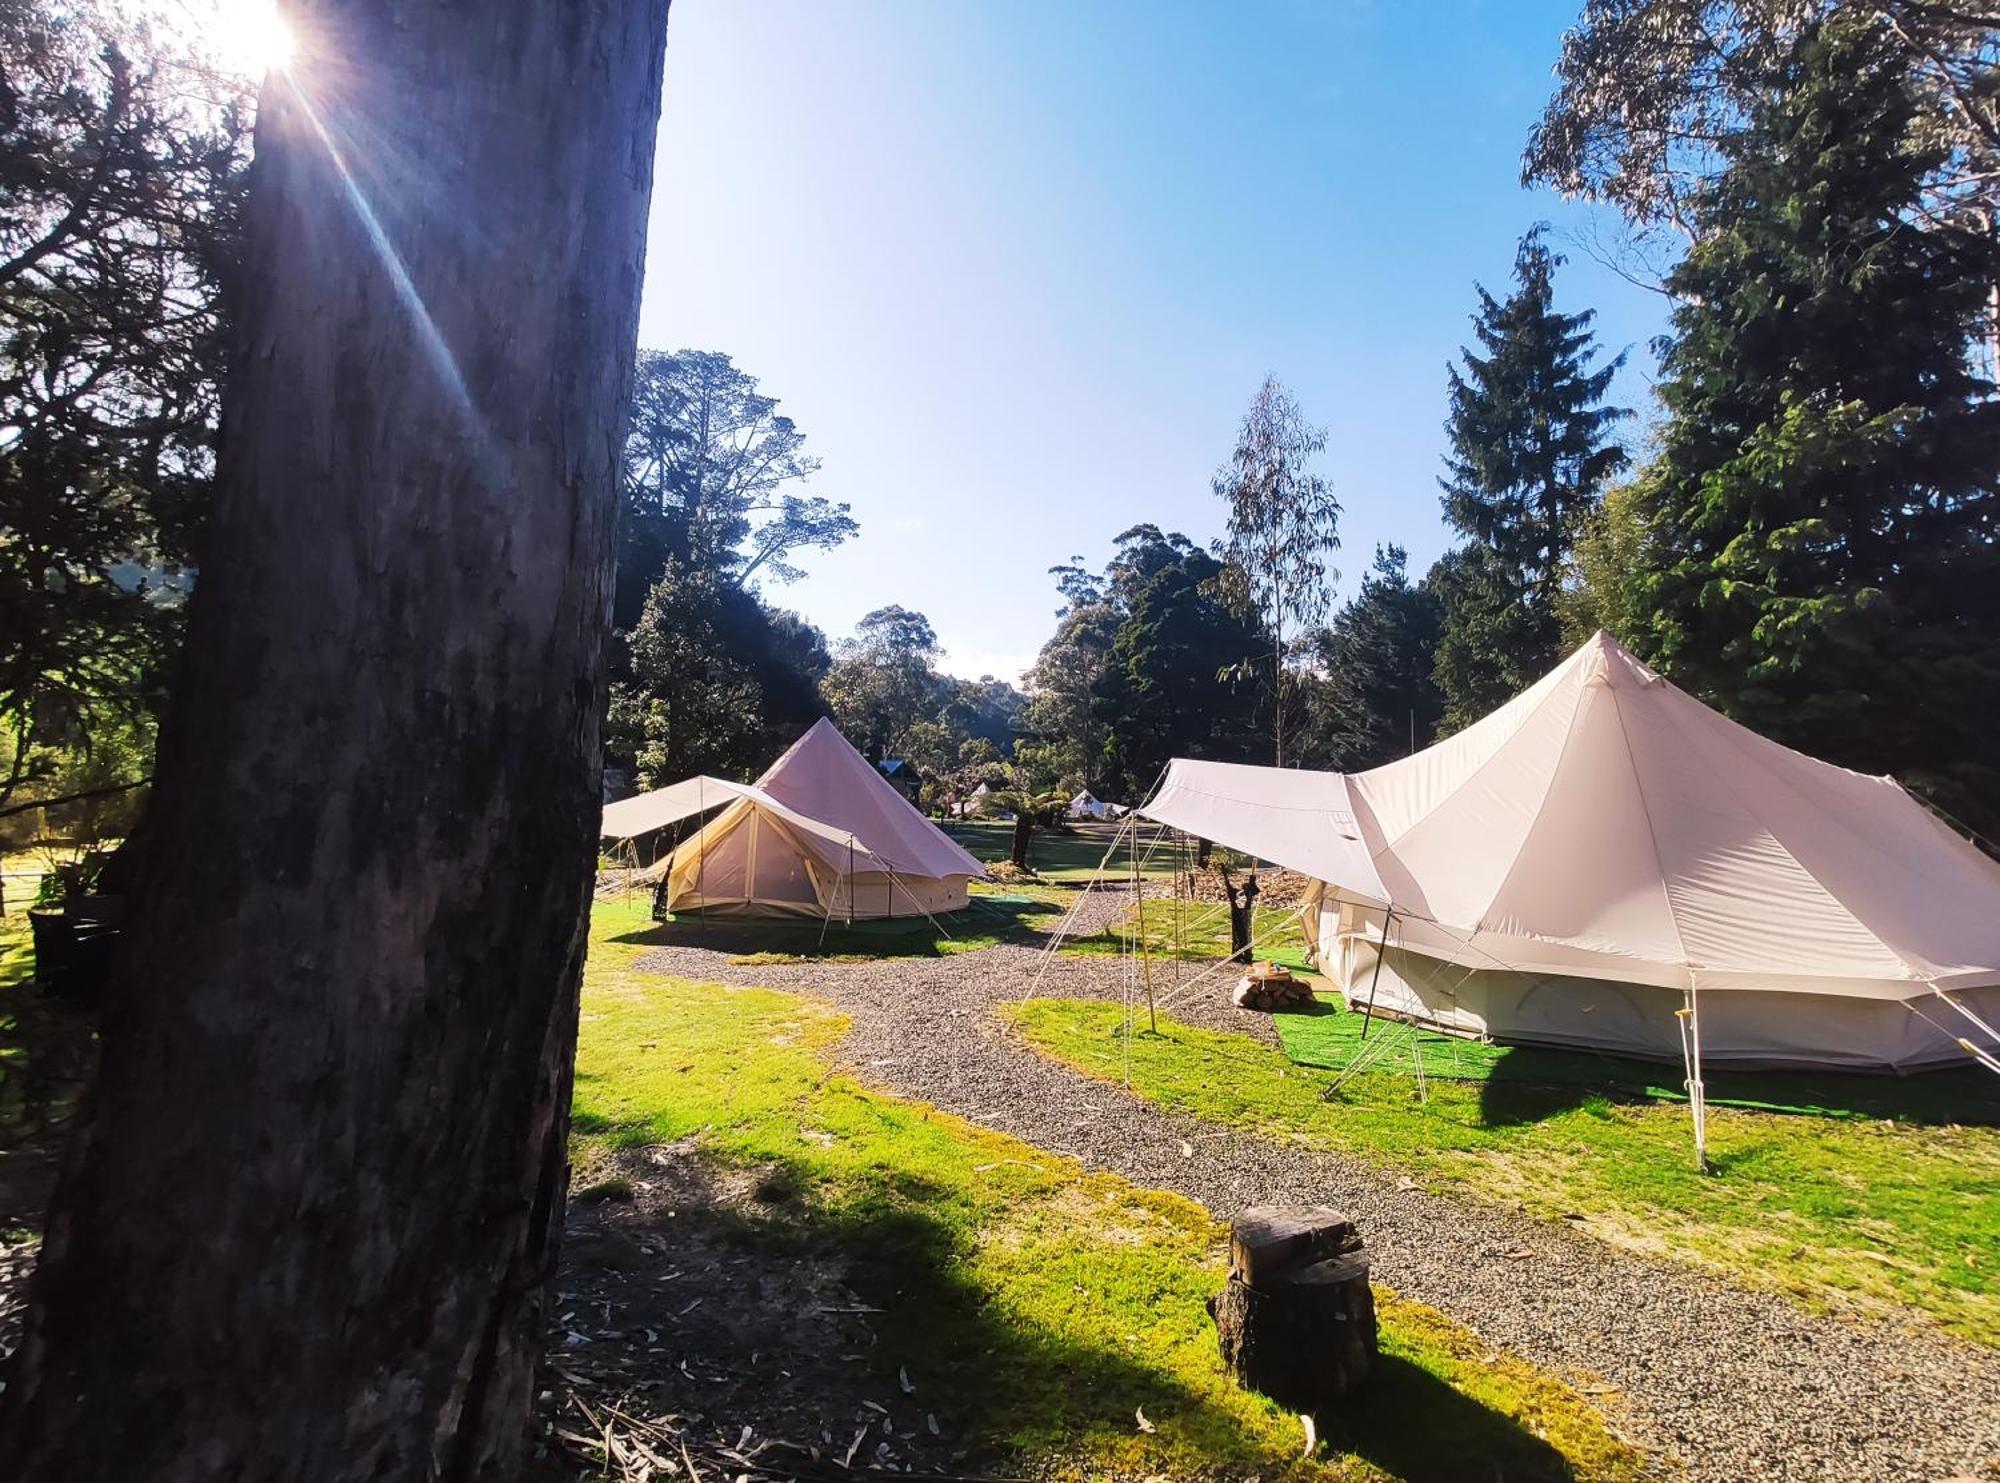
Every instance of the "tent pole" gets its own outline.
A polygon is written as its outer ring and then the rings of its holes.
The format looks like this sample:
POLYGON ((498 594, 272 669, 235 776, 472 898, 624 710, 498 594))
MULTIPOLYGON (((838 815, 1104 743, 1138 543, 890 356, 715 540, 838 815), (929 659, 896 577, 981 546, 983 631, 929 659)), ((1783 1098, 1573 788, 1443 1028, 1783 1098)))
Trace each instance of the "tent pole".
POLYGON ((1393 904, 1386 908, 1381 940, 1378 946, 1377 960, 1372 973, 1360 1039, 1365 1041, 1372 1024, 1372 1015, 1376 1000, 1376 990, 1388 946, 1389 935, 1395 912, 1393 904))
POLYGON ((1139 858, 1136 852, 1132 856, 1132 877, 1135 890, 1138 944, 1141 961, 1144 986, 1149 1012, 1149 1032, 1157 1035, 1157 1021, 1145 924, 1143 884, 1139 858))
POLYGON ((1688 1092, 1698 1168, 1703 1173, 1708 1172, 1705 1148, 1705 1087, 1701 1077, 1700 1046, 1697 993, 1691 981, 1685 992, 1686 1006, 1675 1013, 1680 1023, 1686 1073, 1685 1087, 1688 1092))

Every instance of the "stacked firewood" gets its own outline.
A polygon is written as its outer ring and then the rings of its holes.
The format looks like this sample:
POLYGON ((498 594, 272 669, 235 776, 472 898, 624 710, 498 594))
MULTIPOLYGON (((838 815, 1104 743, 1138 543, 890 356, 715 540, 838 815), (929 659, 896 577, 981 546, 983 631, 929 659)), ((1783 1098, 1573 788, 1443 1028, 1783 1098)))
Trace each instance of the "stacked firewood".
POLYGON ((1268 1012, 1295 1007, 1310 1002, 1313 997, 1310 985, 1280 965, 1270 962, 1261 962, 1253 965, 1237 983, 1232 995, 1232 1001, 1236 1006, 1247 1009, 1268 1012))

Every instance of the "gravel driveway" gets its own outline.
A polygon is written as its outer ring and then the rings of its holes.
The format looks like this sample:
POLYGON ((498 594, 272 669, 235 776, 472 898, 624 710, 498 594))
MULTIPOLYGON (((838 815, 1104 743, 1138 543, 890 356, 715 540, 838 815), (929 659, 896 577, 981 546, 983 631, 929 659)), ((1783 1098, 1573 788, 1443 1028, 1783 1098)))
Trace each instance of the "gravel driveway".
MULTIPOLYGON (((884 959, 867 963, 740 966, 710 948, 672 945, 646 954, 643 968, 700 980, 808 991, 839 1006, 854 1022, 843 1052, 865 1080, 1143 1184, 1182 1193, 1222 1216, 1254 1202, 1325 1202, 1353 1216, 1372 1249, 1375 1277, 1402 1294, 1439 1308, 1486 1340, 1568 1377, 1603 1403, 1622 1434, 1706 1479, 1936 1479, 2000 1476, 2000 1353, 1888 1324, 1809 1315, 1778 1297, 1748 1291, 1683 1266, 1630 1254, 1485 1202, 1400 1186, 1398 1172, 1343 1155, 1305 1150, 1163 1111, 1117 1087, 1049 1062, 1013 1040, 990 1011, 1024 996, 1043 957, 1035 946, 1007 945, 952 957, 884 959)), ((1052 958, 1041 992, 1076 997, 1122 997, 1124 967, 1115 959, 1052 958)), ((1217 979, 1172 1012, 1181 1020, 1243 1030, 1261 1019, 1230 1009, 1217 979)), ((1076 931, 1091 931, 1124 907, 1120 892, 1087 896, 1076 931)))

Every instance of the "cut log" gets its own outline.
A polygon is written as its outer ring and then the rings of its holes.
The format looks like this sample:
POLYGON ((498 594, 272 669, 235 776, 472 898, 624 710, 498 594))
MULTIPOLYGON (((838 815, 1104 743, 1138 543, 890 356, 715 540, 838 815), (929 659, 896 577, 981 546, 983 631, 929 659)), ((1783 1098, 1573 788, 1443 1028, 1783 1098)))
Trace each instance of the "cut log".
POLYGON ((1260 963, 1253 966, 1238 982, 1232 994, 1232 1001, 1237 1007, 1266 1012, 1293 1007, 1310 1002, 1313 997, 1310 985, 1276 963, 1260 963))
POLYGON ((1252 1208, 1242 1212, 1231 1226, 1231 1271, 1225 1289, 1209 1302, 1224 1358, 1242 1384, 1296 1410, 1312 1413, 1335 1407, 1371 1375, 1377 1350, 1377 1331, 1365 1247, 1350 1220, 1325 1206, 1252 1208))

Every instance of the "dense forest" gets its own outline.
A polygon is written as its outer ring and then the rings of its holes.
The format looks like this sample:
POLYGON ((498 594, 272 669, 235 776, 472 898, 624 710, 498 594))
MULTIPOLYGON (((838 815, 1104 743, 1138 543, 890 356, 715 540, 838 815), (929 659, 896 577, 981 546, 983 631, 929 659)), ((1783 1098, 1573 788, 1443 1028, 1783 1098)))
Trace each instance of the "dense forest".
MULTIPOLYGON (((1612 205, 1668 266, 1656 283, 1674 305, 1645 405, 1616 405, 1620 357, 1599 346, 1590 309, 1562 295, 1564 256, 1545 229, 1526 222, 1506 283, 1467 286, 1469 342, 1438 379, 1447 451, 1434 496, 1456 544, 1423 572, 1396 546, 1344 554, 1325 434, 1278 379, 1252 389, 1235 447, 1216 448, 1213 526, 1183 533, 1141 524, 1052 568, 1052 630, 1025 676, 950 676, 926 615, 889 603, 831 637, 789 607, 805 553, 867 538, 850 509, 811 492, 819 462, 776 394, 721 350, 642 350, 628 410, 604 737, 614 787, 651 787, 697 771, 751 776, 817 715, 831 715, 870 757, 905 759, 938 809, 976 788, 1137 800, 1172 755, 1359 770, 1405 755, 1498 706, 1600 626, 1685 688, 1778 740, 1853 767, 1897 775, 1953 817, 2000 833, 2000 776, 1989 742, 2000 714, 2000 554, 1994 523, 2000 420, 1992 376, 2000 250, 1993 28, 1975 17, 1899 0, 1838 6, 1590 0, 1563 46, 1555 92, 1525 149, 1523 180, 1612 205)), ((126 829, 142 799, 212 491, 250 102, 115 6, 9 6, 0 28, 0 807, 23 828, 32 804, 81 797, 45 820, 126 829)))

